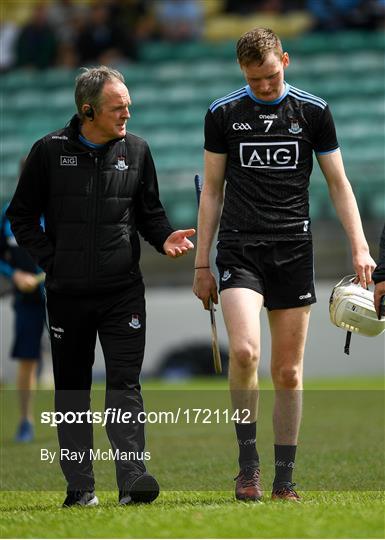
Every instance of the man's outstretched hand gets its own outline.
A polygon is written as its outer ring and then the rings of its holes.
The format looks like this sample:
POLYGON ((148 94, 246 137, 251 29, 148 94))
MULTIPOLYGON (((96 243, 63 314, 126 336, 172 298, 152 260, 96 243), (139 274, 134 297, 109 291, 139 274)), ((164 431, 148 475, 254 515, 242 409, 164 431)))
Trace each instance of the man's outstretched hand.
POLYGON ((163 248, 167 256, 174 258, 182 256, 194 248, 194 244, 187 238, 195 234, 195 229, 188 229, 186 230, 178 230, 171 233, 164 243, 163 248))

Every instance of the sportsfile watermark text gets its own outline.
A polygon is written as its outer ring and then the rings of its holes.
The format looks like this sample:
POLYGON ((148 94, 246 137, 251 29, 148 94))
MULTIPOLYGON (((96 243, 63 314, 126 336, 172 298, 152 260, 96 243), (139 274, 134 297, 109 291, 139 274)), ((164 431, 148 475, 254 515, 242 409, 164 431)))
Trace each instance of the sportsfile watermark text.
POLYGON ((250 409, 239 410, 199 408, 188 408, 184 409, 180 407, 175 410, 165 411, 141 411, 137 414, 117 408, 108 408, 104 411, 72 411, 64 412, 43 411, 40 418, 42 424, 48 424, 51 428, 63 423, 72 424, 100 424, 105 427, 108 424, 175 424, 179 423, 196 424, 215 424, 235 422, 246 424, 252 422, 250 409))

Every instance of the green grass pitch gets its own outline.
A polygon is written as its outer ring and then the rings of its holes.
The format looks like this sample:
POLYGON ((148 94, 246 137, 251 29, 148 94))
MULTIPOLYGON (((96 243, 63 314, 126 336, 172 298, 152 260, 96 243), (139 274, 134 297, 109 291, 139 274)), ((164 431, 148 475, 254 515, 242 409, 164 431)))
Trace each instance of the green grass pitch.
MULTIPOLYGON (((57 462, 51 465, 39 463, 38 452, 41 447, 56 448, 55 429, 37 425, 37 439, 29 445, 17 445, 12 440, 16 419, 14 390, 3 390, 2 404, 0 509, 2 538, 383 538, 385 533, 384 514, 384 397, 382 379, 368 379, 320 380, 307 382, 304 397, 304 415, 295 476, 302 499, 301 504, 270 501, 270 491, 273 472, 271 421, 272 394, 269 383, 262 384, 258 436, 262 468, 262 481, 266 496, 261 503, 246 503, 235 501, 233 495, 233 478, 237 473, 236 449, 232 424, 158 425, 146 426, 147 445, 152 457, 147 467, 159 480, 163 492, 152 505, 118 506, 113 463, 94 463, 100 506, 93 508, 60 508, 64 498, 64 485, 57 462)), ((177 404, 189 407, 224 407, 229 405, 225 381, 215 378, 172 385, 156 381, 144 382, 145 410, 169 410, 177 404)), ((52 390, 36 395, 36 406, 49 411, 52 404, 52 390)), ((108 449, 108 442, 102 428, 95 430, 95 446, 108 449)), ((95 390, 92 408, 103 408, 103 390, 95 390)))

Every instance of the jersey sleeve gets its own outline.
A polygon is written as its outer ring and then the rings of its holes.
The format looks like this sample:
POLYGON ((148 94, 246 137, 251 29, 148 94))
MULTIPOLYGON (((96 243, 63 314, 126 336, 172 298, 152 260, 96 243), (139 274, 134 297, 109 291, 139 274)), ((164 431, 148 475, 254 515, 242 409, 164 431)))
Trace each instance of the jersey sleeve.
POLYGON ((330 110, 328 105, 322 111, 321 115, 315 127, 314 142, 314 151, 318 154, 326 154, 335 151, 339 146, 337 139, 336 131, 333 118, 330 110))
POLYGON ((227 153, 228 151, 227 143, 224 134, 223 128, 221 128, 219 120, 218 115, 214 116, 214 114, 208 109, 205 119, 205 124, 204 129, 205 139, 204 148, 209 151, 216 153, 227 153))

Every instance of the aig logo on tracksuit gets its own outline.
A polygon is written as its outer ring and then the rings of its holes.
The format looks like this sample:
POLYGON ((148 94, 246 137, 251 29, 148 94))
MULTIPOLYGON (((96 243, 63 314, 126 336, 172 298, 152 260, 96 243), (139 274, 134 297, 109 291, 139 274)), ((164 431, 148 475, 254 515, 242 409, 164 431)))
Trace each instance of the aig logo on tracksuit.
POLYGON ((67 156, 61 155, 60 158, 60 165, 63 166, 77 166, 78 164, 77 160, 77 156, 67 156))

